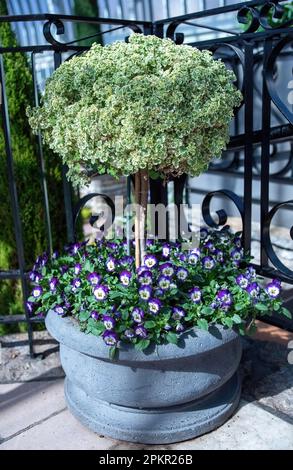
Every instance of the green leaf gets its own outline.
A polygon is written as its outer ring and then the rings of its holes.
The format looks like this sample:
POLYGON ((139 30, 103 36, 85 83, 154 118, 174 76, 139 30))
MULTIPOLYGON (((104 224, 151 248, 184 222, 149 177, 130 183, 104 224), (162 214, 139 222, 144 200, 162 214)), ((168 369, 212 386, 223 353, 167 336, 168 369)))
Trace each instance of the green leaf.
POLYGON ((236 324, 240 324, 242 323, 242 319, 241 318, 238 314, 234 314, 232 318, 234 323, 236 324))
POLYGON ((235 307, 234 307, 236 311, 240 311, 244 309, 244 306, 243 305, 238 303, 239 304, 235 304, 235 307))
POLYGON ((149 173, 149 177, 154 180, 155 180, 161 177, 160 173, 153 170, 150 170, 149 173))
POLYGON ((261 303, 257 303, 255 306, 256 309, 260 311, 264 311, 262 312, 268 311, 268 309, 267 305, 261 303))
POLYGON ((166 341, 167 339, 168 343, 177 344, 178 340, 178 336, 177 334, 172 332, 168 332, 166 336, 166 341))
POLYGON ((283 315, 290 319, 292 319, 292 315, 290 311, 287 308, 283 307, 282 306, 281 312, 283 315))
POLYGON ((234 323, 232 318, 231 317, 227 317, 222 320, 223 324, 230 328, 232 328, 234 323))
POLYGON ((208 330, 209 325, 207 321, 208 320, 203 319, 199 319, 197 322, 197 326, 201 329, 206 330, 208 330))
POLYGON ((90 317, 91 313, 87 311, 82 311, 79 315, 79 320, 83 322, 84 321, 88 320, 90 317))
POLYGON ((35 300, 35 297, 31 296, 29 298, 28 296, 28 301, 31 302, 35 302, 36 298, 35 300))
POLYGON ((129 317, 129 313, 127 311, 123 311, 121 314, 121 316, 124 321, 128 319, 129 317))
POLYGON ((146 339, 142 339, 144 340, 141 340, 135 344, 135 349, 137 350, 141 350, 141 351, 146 349, 149 345, 150 344, 150 340, 146 339))
POLYGON ((105 330, 105 326, 102 324, 97 324, 97 326, 91 329, 91 333, 95 335, 96 336, 100 336, 105 330))
POLYGON ((213 313, 213 309, 211 307, 205 306, 201 309, 201 313, 204 315, 211 315, 209 314, 213 313))
POLYGON ((150 320, 151 321, 146 321, 144 325, 147 329, 151 329, 155 327, 156 325, 156 323, 155 322, 150 320))

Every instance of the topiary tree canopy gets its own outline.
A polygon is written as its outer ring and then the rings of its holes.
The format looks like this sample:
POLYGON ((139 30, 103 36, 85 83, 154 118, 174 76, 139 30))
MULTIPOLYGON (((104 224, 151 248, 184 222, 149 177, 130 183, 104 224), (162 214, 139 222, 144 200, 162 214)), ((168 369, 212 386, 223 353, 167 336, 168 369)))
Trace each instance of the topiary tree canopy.
POLYGON ((233 75, 221 61, 214 60, 208 51, 201 51, 186 45, 176 46, 171 40, 134 34, 129 37, 129 43, 117 42, 103 47, 95 43, 87 53, 63 64, 48 81, 41 107, 30 112, 30 123, 34 129, 41 128, 44 137, 51 148, 62 156, 69 169, 68 177, 76 184, 85 182, 85 169, 90 168, 100 173, 106 172, 114 176, 133 174, 142 169, 154 170, 164 174, 179 175, 186 172, 193 176, 198 175, 206 169, 212 157, 220 155, 228 140, 228 127, 233 114, 233 108, 240 103, 241 96, 232 83, 233 75))
POLYGON ((136 174, 136 201, 145 207, 147 172, 152 171, 165 175, 178 176, 185 173, 195 176, 206 170, 212 157, 219 157, 229 138, 228 130, 234 107, 240 104, 241 95, 232 82, 234 76, 221 61, 213 59, 210 52, 183 45, 177 46, 169 39, 134 34, 129 37, 129 43, 118 42, 105 46, 94 44, 89 51, 66 62, 48 80, 41 107, 29 111, 30 125, 36 130, 40 128, 44 138, 52 150, 60 154, 69 168, 68 176, 75 185, 87 182, 88 170, 100 173, 107 173, 113 176, 136 174))

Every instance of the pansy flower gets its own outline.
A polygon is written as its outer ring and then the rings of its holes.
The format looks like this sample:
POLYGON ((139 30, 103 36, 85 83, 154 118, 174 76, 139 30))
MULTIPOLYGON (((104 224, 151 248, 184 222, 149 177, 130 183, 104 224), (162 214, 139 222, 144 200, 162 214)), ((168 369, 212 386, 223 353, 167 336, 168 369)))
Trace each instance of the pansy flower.
POLYGON ((209 270, 213 269, 215 265, 215 261, 213 257, 209 256, 205 256, 202 260, 202 264, 204 268, 205 269, 209 270))
POLYGON ((152 272, 148 270, 143 270, 138 276, 138 282, 142 285, 148 285, 152 284, 152 272))
POLYGON ((195 265, 198 261, 199 259, 199 255, 195 253, 190 253, 188 256, 188 260, 189 264, 195 265))
POLYGON ((104 325, 107 330, 112 330, 115 326, 116 322, 114 318, 110 316, 106 315, 103 315, 102 320, 102 321, 104 325))
POLYGON ((175 270, 173 264, 169 262, 165 262, 167 263, 164 263, 159 266, 159 270, 161 271, 164 276, 171 277, 174 273, 175 270))
POLYGON ((221 289, 217 294, 217 300, 219 301, 221 308, 223 307, 227 307, 231 306, 233 301, 231 292, 227 289, 221 289))
POLYGON ((74 291, 78 289, 81 285, 81 280, 80 278, 76 278, 71 281, 72 286, 72 290, 74 291))
POLYGON ((224 260, 224 256, 223 251, 219 249, 215 249, 214 254, 215 257, 218 262, 223 262, 224 260))
POLYGON ((160 309, 162 304, 160 300, 155 298, 151 298, 148 302, 148 305, 150 313, 154 315, 158 314, 158 313, 160 309))
POLYGON ((102 336, 104 341, 106 345, 111 347, 116 345, 118 342, 118 336, 116 332, 108 330, 106 330, 103 334, 102 336))
POLYGON ((65 310, 63 306, 61 305, 56 305, 54 309, 55 312, 59 315, 63 315, 65 312, 65 310))
POLYGON ((40 297, 42 295, 43 291, 42 287, 40 286, 35 286, 32 290, 32 296, 36 298, 40 297))
POLYGON ((169 244, 168 243, 164 243, 162 246, 162 255, 164 258, 168 258, 170 255, 171 249, 169 244))
POLYGON ((134 307, 134 309, 132 311, 131 316, 134 322, 139 323, 143 323, 144 313, 142 309, 138 307, 134 307))
POLYGON ((124 332, 124 336, 128 339, 130 339, 134 338, 135 334, 134 330, 130 328, 128 330, 127 328, 124 332))
POLYGON ((186 316, 186 313, 184 309, 180 307, 173 307, 172 312, 172 318, 175 320, 179 320, 179 321, 186 316))
POLYGON ((185 331, 185 327, 180 323, 178 323, 175 328, 176 332, 179 333, 180 333, 185 331))
POLYGON ((29 313, 32 313, 34 309, 34 303, 29 301, 27 301, 26 304, 27 309, 29 313))
POLYGON ((201 300, 202 295, 201 292, 200 288, 196 286, 197 287, 192 288, 189 294, 191 299, 194 303, 199 303, 201 300))
POLYGON ((235 261, 240 261, 242 258, 243 257, 243 253, 241 249, 237 248, 236 248, 232 250, 231 249, 230 254, 231 258, 235 261))
POLYGON ((134 331, 136 336, 137 336, 144 339, 147 338, 148 334, 148 332, 146 328, 141 325, 137 325, 139 326, 135 327, 134 331))
POLYGON ((148 254, 144 256, 144 264, 147 268, 151 269, 152 268, 157 264, 157 260, 156 256, 155 256, 151 254, 148 254))
POLYGON ((106 268, 108 272, 113 272, 115 270, 117 262, 116 264, 116 262, 115 258, 111 257, 109 257, 106 262, 106 268))
POLYGON ((280 294, 280 284, 277 283, 273 281, 269 283, 268 283, 265 288, 266 293, 272 298, 277 298, 280 294))
POLYGON ((101 301, 106 299, 109 291, 109 289, 107 286, 103 285, 99 285, 95 287, 93 291, 93 294, 97 300, 101 301))
POLYGON ((182 281, 186 280, 186 279, 188 276, 188 270, 182 267, 178 267, 180 268, 177 268, 176 273, 176 277, 177 275, 178 280, 182 281))
POLYGON ((139 288, 139 295, 141 299, 147 301, 151 297, 151 293, 152 291, 151 287, 147 286, 143 286, 139 288))
POLYGON ((79 274, 82 268, 81 264, 80 263, 76 263, 74 267, 74 274, 77 275, 79 274))
POLYGON ((93 273, 88 274, 87 279, 90 283, 90 284, 94 286, 100 283, 102 276, 101 275, 96 273, 97 272, 91 272, 93 273))
POLYGON ((246 290, 249 294, 250 296, 255 298, 258 297, 260 291, 260 287, 259 286, 256 282, 252 282, 254 283, 250 283, 247 287, 246 290))
POLYGON ((57 286, 59 282, 59 281, 57 277, 52 277, 49 282, 49 287, 51 292, 54 292, 55 291, 57 286))
POLYGON ((249 281, 246 276, 242 275, 244 274, 239 274, 236 278, 236 282, 241 288, 246 289, 246 288, 248 285, 249 281))
POLYGON ((124 286, 128 286, 129 285, 131 280, 132 274, 130 271, 124 270, 120 273, 119 279, 120 277, 120 281, 124 286))
POLYGON ((170 287, 171 281, 170 283, 170 278, 166 276, 162 275, 158 277, 158 285, 160 289, 164 291, 169 289, 170 287))
POLYGON ((91 313, 91 318, 95 319, 93 320, 98 320, 100 315, 99 314, 96 310, 93 310, 91 313))

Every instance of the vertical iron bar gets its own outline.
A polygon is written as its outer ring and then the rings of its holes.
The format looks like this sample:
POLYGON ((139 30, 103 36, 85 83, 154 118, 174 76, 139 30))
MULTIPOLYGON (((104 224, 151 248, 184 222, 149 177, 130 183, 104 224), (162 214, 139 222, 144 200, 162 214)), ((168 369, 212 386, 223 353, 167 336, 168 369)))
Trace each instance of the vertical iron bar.
POLYGON ((272 39, 267 39, 264 44, 263 69, 263 78, 262 101, 262 136, 261 159, 261 170, 260 193, 261 194, 260 201, 260 251, 261 249, 260 258, 260 266, 263 268, 268 266, 268 256, 265 249, 264 232, 264 221, 269 209, 269 192, 270 160, 270 133, 271 111, 271 99, 266 85, 265 74, 266 61, 272 49, 272 39))
MULTIPOLYGON (((65 164, 62 167, 62 177, 64 196, 65 212, 67 232, 67 240, 69 243, 73 242, 75 237, 74 234, 73 208, 72 199, 72 189, 71 185, 67 179, 66 175, 68 168, 65 164)), ((62 61, 62 56, 60 51, 54 51, 54 68, 55 70, 61 65, 62 61)))
MULTIPOLYGON (((46 175, 46 171, 44 159, 42 140, 41 134, 39 131, 37 137, 38 155, 40 167, 42 192, 43 192, 44 203, 45 211, 45 219, 47 238, 48 247, 48 251, 51 255, 53 250, 51 224, 49 202, 48 191, 46 175)), ((35 66, 35 54, 34 51, 31 55, 31 60, 32 72, 34 95, 34 102, 35 106, 39 106, 39 97, 37 84, 37 80, 35 66)))
POLYGON ((244 206, 243 229, 243 239, 244 249, 249 252, 251 248, 251 235, 252 201, 252 183, 253 147, 252 143, 253 127, 253 51, 253 44, 245 42, 244 51, 245 55, 244 72, 244 100, 245 104, 244 117, 245 139, 244 154, 244 206))
POLYGON ((4 135, 5 146, 7 166, 8 171, 9 189, 11 201, 13 219, 14 225, 17 253, 20 275, 23 300, 25 315, 28 331, 29 351, 32 358, 34 355, 33 332, 29 314, 26 303, 28 296, 28 288, 25 276, 25 260, 23 238, 22 227, 17 189, 16 184, 13 160, 13 156, 10 125, 8 104, 6 92, 5 75, 3 57, 1 53, 0 60, 0 75, 1 97, 1 109, 2 123, 4 135))

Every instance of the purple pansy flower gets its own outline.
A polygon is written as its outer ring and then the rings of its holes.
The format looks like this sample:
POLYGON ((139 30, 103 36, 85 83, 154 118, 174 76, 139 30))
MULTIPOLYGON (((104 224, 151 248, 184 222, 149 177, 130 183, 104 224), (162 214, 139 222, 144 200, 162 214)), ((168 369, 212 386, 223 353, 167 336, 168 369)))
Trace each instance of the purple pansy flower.
POLYGON ((168 258, 170 255, 171 249, 169 244, 165 243, 162 246, 162 255, 164 258, 168 258))
POLYGON ((171 262, 166 262, 159 266, 159 270, 161 271, 164 276, 171 277, 174 273, 175 270, 174 267, 171 262))
POLYGON ((243 255, 243 253, 241 249, 237 248, 236 248, 232 250, 231 250, 230 254, 232 259, 235 261, 240 261, 242 259, 243 255))
POLYGON ((234 245, 239 248, 243 247, 242 246, 242 241, 240 237, 235 237, 233 241, 234 245))
POLYGON ((79 274, 82 268, 81 264, 80 263, 76 263, 74 267, 74 274, 77 275, 79 274))
POLYGON ((55 312, 59 315, 63 315, 65 312, 64 307, 61 305, 56 305, 54 309, 55 312))
POLYGON ((249 281, 248 281, 247 277, 242 274, 239 274, 236 278, 236 282, 241 288, 246 289, 248 285, 249 281))
POLYGON ((215 257, 218 262, 223 262, 224 260, 224 255, 222 250, 218 249, 217 248, 214 252, 215 257))
POLYGON ((104 315, 103 316, 102 320, 104 325, 107 330, 112 330, 115 326, 116 322, 115 319, 110 316, 104 315))
POLYGON ((93 291, 93 294, 97 300, 101 301, 106 299, 107 295, 108 295, 109 289, 107 286, 103 285, 99 285, 95 287, 93 291))
POLYGON ((180 307, 173 307, 172 312, 172 318, 175 320, 180 320, 185 317, 186 313, 184 309, 180 307))
POLYGON ((38 273, 38 272, 34 270, 29 273, 29 277, 30 281, 34 282, 35 280, 35 278, 38 273))
POLYGON ((176 272, 176 275, 179 280, 182 281, 186 280, 186 279, 188 276, 188 270, 182 267, 179 267, 176 272))
POLYGON ((147 338, 148 334, 148 332, 146 328, 141 325, 137 325, 139 326, 135 327, 134 331, 136 335, 137 336, 144 339, 147 338))
POLYGON ((79 278, 74 278, 71 283, 72 285, 72 290, 74 291, 80 287, 81 285, 81 279, 79 278))
POLYGON ((130 328, 128 330, 127 328, 124 332, 124 336, 128 339, 130 339, 134 338, 135 334, 134 330, 130 328))
POLYGON ((98 320, 99 318, 99 313, 95 310, 94 309, 91 313, 91 318, 95 319, 93 320, 98 320))
POLYGON ((113 242, 107 242, 107 249, 108 247, 111 251, 115 251, 119 248, 118 247, 117 243, 113 242))
POLYGON ((119 279, 120 278, 121 283, 125 286, 127 286, 129 285, 131 280, 132 274, 130 271, 124 270, 120 273, 119 279))
POLYGON ((248 279, 254 279, 256 276, 256 271, 254 267, 252 266, 248 266, 247 270, 246 271, 246 275, 248 279))
POLYGON ((106 267, 107 271, 112 272, 115 270, 117 262, 116 264, 116 262, 115 258, 111 257, 109 257, 106 262, 106 267))
POLYGON ((194 303, 199 303, 201 300, 202 295, 201 292, 200 288, 196 286, 191 290, 189 294, 191 299, 194 303))
POLYGON ((41 296, 43 292, 43 290, 41 286, 36 286, 32 289, 32 293, 33 297, 37 298, 41 296))
POLYGON ((185 329, 185 327, 180 323, 177 324, 175 329, 177 333, 180 333, 184 331, 185 329))
POLYGON ((232 296, 231 292, 227 289, 221 289, 217 294, 217 299, 220 303, 220 306, 223 307, 227 307, 231 305, 232 305, 233 299, 232 301, 232 296))
POLYGON ((258 284, 255 281, 247 286, 246 290, 249 294, 250 296, 255 298, 256 297, 259 295, 260 288, 258 284))
POLYGON ((208 250, 213 253, 215 251, 215 247, 213 243, 212 244, 212 240, 211 242, 210 240, 206 242, 203 247, 204 248, 208 250))
POLYGON ((151 287, 147 286, 143 286, 139 288, 139 295, 141 299, 147 301, 151 297, 151 293, 152 291, 151 287))
POLYGON ((152 268, 157 264, 157 260, 156 256, 155 256, 151 254, 148 254, 144 256, 144 264, 147 268, 151 269, 152 268))
POLYGON ((196 254, 196 253, 192 253, 188 255, 188 260, 189 264, 195 265, 197 263, 199 259, 199 255, 196 254))
POLYGON ((150 313, 154 315, 158 314, 158 313, 160 309, 162 304, 160 300, 158 299, 152 298, 148 301, 148 305, 150 313))
POLYGON ((95 286, 95 285, 99 284, 102 278, 102 276, 101 275, 96 273, 97 272, 93 272, 89 274, 88 273, 87 279, 91 284, 91 285, 95 286))
POLYGON ((144 317, 144 313, 142 309, 138 307, 134 307, 134 308, 131 314, 133 321, 137 323, 142 323, 144 317))
POLYGON ((182 262, 186 262, 187 258, 187 255, 183 253, 180 253, 179 256, 179 260, 182 262))
POLYGON ((52 292, 54 292, 55 291, 57 286, 59 282, 58 278, 56 277, 52 277, 49 282, 49 287, 52 292))
POLYGON ((281 289, 280 288, 280 284, 273 281, 266 285, 265 289, 268 295, 272 298, 277 298, 280 294, 281 289))
POLYGON ((154 245, 154 240, 152 239, 147 239, 146 242, 146 247, 150 247, 154 245))
POLYGON ((209 270, 213 269, 215 265, 215 261, 213 257, 209 256, 207 256, 202 259, 202 264, 205 269, 209 270))
POLYGON ((127 266, 133 264, 134 260, 135 259, 131 256, 123 256, 120 261, 121 266, 127 266))
POLYGON ((164 327, 164 328, 166 331, 170 331, 172 328, 172 326, 171 325, 167 323, 164 327))
POLYGON ((27 309, 29 313, 32 313, 34 308, 34 303, 29 301, 27 301, 26 304, 27 309))
POLYGON ((104 341, 106 345, 111 347, 116 345, 118 341, 118 336, 116 332, 112 331, 106 330, 103 334, 102 336, 104 341))
POLYGON ((151 271, 147 270, 142 271, 138 276, 138 282, 143 285, 148 285, 152 284, 152 275, 151 271))
POLYGON ((166 276, 162 275, 160 277, 159 275, 158 282, 159 288, 164 291, 169 289, 170 287, 170 278, 166 276))
POLYGON ((60 268, 61 274, 65 274, 68 270, 68 268, 69 270, 68 265, 62 265, 60 268))

